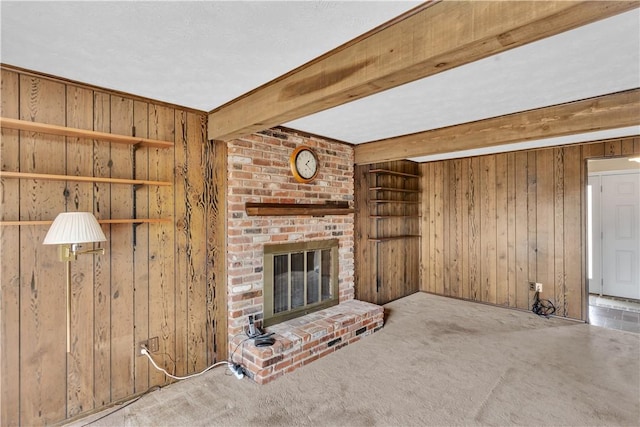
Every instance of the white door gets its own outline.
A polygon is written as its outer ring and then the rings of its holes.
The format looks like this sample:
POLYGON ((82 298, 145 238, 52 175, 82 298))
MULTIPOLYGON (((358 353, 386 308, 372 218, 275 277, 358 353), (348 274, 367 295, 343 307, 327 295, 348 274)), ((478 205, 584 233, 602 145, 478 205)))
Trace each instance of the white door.
POLYGON ((601 200, 601 184, 599 175, 588 176, 588 192, 587 196, 588 208, 588 273, 589 287, 588 292, 594 294, 602 295, 602 255, 601 251, 602 247, 601 218, 600 212, 601 200))
POLYGON ((639 235, 640 221, 640 174, 635 173, 627 174, 605 175, 601 177, 602 190, 601 201, 601 216, 603 237, 602 258, 603 294, 608 295, 629 298, 640 299, 640 239, 639 235))

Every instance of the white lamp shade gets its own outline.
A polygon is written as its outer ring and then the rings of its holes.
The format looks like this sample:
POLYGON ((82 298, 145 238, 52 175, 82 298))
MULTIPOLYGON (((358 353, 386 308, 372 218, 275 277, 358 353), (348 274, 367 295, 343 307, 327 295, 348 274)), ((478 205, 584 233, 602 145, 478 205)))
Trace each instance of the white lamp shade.
POLYGON ((58 214, 47 233, 43 242, 44 245, 53 244, 70 244, 96 242, 106 241, 106 238, 99 224, 93 214, 89 212, 68 212, 58 214))

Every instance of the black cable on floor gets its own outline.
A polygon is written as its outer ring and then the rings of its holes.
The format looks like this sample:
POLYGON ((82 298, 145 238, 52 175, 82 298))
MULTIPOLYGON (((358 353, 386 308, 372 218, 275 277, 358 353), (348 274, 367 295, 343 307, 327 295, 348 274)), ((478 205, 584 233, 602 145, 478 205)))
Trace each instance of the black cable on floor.
POLYGON ((534 301, 532 307, 532 311, 539 316, 543 316, 548 317, 555 313, 556 309, 553 303, 547 299, 541 299, 538 291, 536 291, 534 297, 534 301))

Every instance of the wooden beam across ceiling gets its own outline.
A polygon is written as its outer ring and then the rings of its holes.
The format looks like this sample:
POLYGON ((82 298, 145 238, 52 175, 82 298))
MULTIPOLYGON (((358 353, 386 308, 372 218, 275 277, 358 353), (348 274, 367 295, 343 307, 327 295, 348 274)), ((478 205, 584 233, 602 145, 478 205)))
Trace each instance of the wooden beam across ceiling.
POLYGON ((640 5, 639 1, 442 1, 428 2, 294 70, 210 112, 208 123, 208 139, 213 140, 228 140, 269 128, 407 83, 602 19, 636 8, 640 5))
POLYGON ((354 164, 368 164, 451 152, 495 146, 513 143, 640 125, 640 88, 616 93, 482 120, 357 145, 354 150, 354 164))

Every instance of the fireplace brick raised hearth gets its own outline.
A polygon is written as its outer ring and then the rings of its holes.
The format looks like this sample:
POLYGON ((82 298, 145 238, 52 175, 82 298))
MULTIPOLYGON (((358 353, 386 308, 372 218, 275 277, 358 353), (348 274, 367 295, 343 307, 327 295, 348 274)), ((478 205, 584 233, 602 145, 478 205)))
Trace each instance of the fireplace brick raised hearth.
POLYGON ((316 217, 307 215, 289 216, 249 216, 245 210, 245 203, 285 203, 320 204, 335 202, 348 203, 352 208, 354 193, 353 146, 316 137, 306 136, 282 128, 262 132, 227 142, 228 156, 227 229, 227 286, 229 354, 233 352, 238 343, 246 339, 245 330, 252 315, 260 325, 264 312, 263 276, 263 257, 264 245, 334 239, 338 239, 338 305, 269 327, 275 333, 276 343, 273 347, 256 348, 249 339, 234 353, 234 360, 241 360, 256 382, 264 383, 333 351, 368 334, 382 326, 382 307, 354 300, 354 213, 316 217), (292 150, 301 145, 311 146, 318 156, 320 167, 317 178, 311 183, 303 184, 296 181, 291 174, 288 160, 292 150))
POLYGON ((335 306, 269 327, 265 332, 274 332, 275 343, 271 347, 256 347, 252 340, 243 335, 236 336, 231 342, 233 362, 243 366, 247 375, 260 384, 265 384, 281 376, 331 353, 380 329, 383 325, 383 307, 373 304, 352 299, 335 306))

